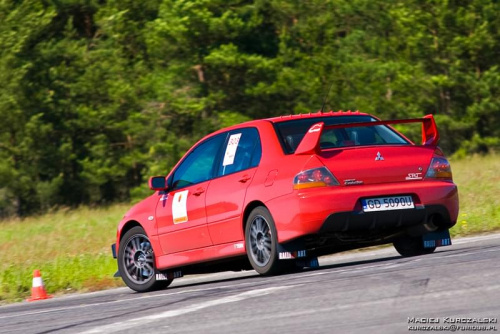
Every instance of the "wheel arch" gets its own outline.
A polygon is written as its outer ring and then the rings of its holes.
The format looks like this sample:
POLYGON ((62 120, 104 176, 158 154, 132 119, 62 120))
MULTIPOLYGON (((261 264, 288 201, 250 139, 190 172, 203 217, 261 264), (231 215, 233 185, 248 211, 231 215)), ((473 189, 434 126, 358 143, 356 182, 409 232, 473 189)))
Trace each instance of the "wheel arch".
POLYGON ((128 231, 134 227, 138 226, 144 229, 145 230, 143 226, 138 222, 135 220, 131 220, 127 222, 126 222, 120 231, 119 240, 121 242, 123 235, 128 232, 128 231))
POLYGON ((242 224, 241 228, 242 228, 243 235, 245 235, 245 230, 248 218, 253 209, 260 206, 264 207, 268 210, 270 209, 262 202, 258 200, 254 200, 254 201, 249 202, 246 207, 243 214, 242 224))
POLYGON ((141 227, 146 235, 149 239, 152 245, 152 247, 155 253, 155 257, 161 256, 162 252, 161 245, 159 244, 157 236, 151 235, 147 228, 149 226, 146 224, 141 224, 137 219, 131 219, 121 224, 119 230, 119 234, 117 235, 117 239, 116 248, 118 253, 122 240, 123 236, 130 230, 135 227, 141 227))

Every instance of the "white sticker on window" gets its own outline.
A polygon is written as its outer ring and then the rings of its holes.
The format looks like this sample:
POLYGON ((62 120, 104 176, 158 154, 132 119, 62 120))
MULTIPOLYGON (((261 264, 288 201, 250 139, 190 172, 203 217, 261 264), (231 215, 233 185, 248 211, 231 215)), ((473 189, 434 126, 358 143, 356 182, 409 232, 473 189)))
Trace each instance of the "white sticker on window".
POLYGON ((184 191, 181 191, 174 194, 172 205, 172 209, 173 223, 176 224, 183 223, 188 221, 187 210, 187 201, 189 189, 184 191))
POLYGON ((230 136, 225 153, 223 162, 223 166, 232 165, 234 162, 236 152, 240 138, 242 134, 238 133, 239 134, 234 134, 230 136))

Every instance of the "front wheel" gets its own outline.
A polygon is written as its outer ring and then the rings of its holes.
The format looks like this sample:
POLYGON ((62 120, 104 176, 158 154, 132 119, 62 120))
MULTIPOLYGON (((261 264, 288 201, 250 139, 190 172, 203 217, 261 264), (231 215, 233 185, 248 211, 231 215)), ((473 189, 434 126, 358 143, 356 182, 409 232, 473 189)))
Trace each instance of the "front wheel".
POLYGON ((166 288, 173 280, 157 280, 154 252, 148 237, 142 227, 136 226, 126 232, 120 242, 118 256, 118 265, 119 271, 123 280, 128 287, 138 292, 146 292, 166 288))
POLYGON ((430 254, 435 251, 436 247, 424 248, 423 244, 422 237, 415 237, 405 236, 401 237, 394 241, 393 245, 399 254, 404 257, 418 256, 421 255, 430 254))
POLYGON ((271 275, 279 273, 281 271, 277 247, 277 234, 273 218, 267 208, 263 207, 258 207, 253 209, 248 218, 246 223, 245 234, 245 242, 247 255, 252 266, 259 274, 266 275, 271 275))

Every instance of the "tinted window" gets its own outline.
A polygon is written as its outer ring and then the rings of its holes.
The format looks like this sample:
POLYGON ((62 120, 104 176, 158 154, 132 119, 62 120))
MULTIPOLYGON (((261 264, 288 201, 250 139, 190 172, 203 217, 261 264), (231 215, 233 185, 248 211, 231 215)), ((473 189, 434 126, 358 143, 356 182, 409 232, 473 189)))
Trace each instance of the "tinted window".
MULTIPOLYGON (((345 128, 324 130, 320 140, 320 147, 325 149, 329 148, 353 146, 378 145, 389 144, 410 144, 406 140, 397 133, 385 125, 345 128)), ((336 117, 328 117, 301 119, 275 123, 275 128, 285 153, 290 154, 294 152, 300 143, 308 129, 315 123, 323 122, 327 125, 355 123, 376 121, 372 116, 338 116, 336 117)))
POLYGON ((259 164, 262 152, 261 148, 260 139, 257 129, 253 128, 245 128, 231 132, 226 140, 222 154, 223 154, 219 167, 219 176, 226 175, 250 168, 255 167, 259 164))
POLYGON ((217 161, 221 147, 226 137, 226 134, 221 134, 205 141, 197 146, 182 162, 174 173, 172 184, 173 188, 180 188, 211 179, 214 174, 214 167, 217 161))

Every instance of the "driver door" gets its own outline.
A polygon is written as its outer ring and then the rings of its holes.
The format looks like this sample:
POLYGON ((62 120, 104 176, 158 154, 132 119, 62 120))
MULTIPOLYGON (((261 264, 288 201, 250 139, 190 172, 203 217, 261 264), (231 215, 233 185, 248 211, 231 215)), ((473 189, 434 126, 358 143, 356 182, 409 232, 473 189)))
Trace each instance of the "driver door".
POLYGON ((169 254, 211 246, 213 244, 208 230, 205 203, 206 194, 210 181, 214 176, 217 163, 226 134, 220 134, 201 143, 188 153, 169 178, 169 191, 161 197, 156 209, 156 214, 159 240, 164 254, 169 254))

